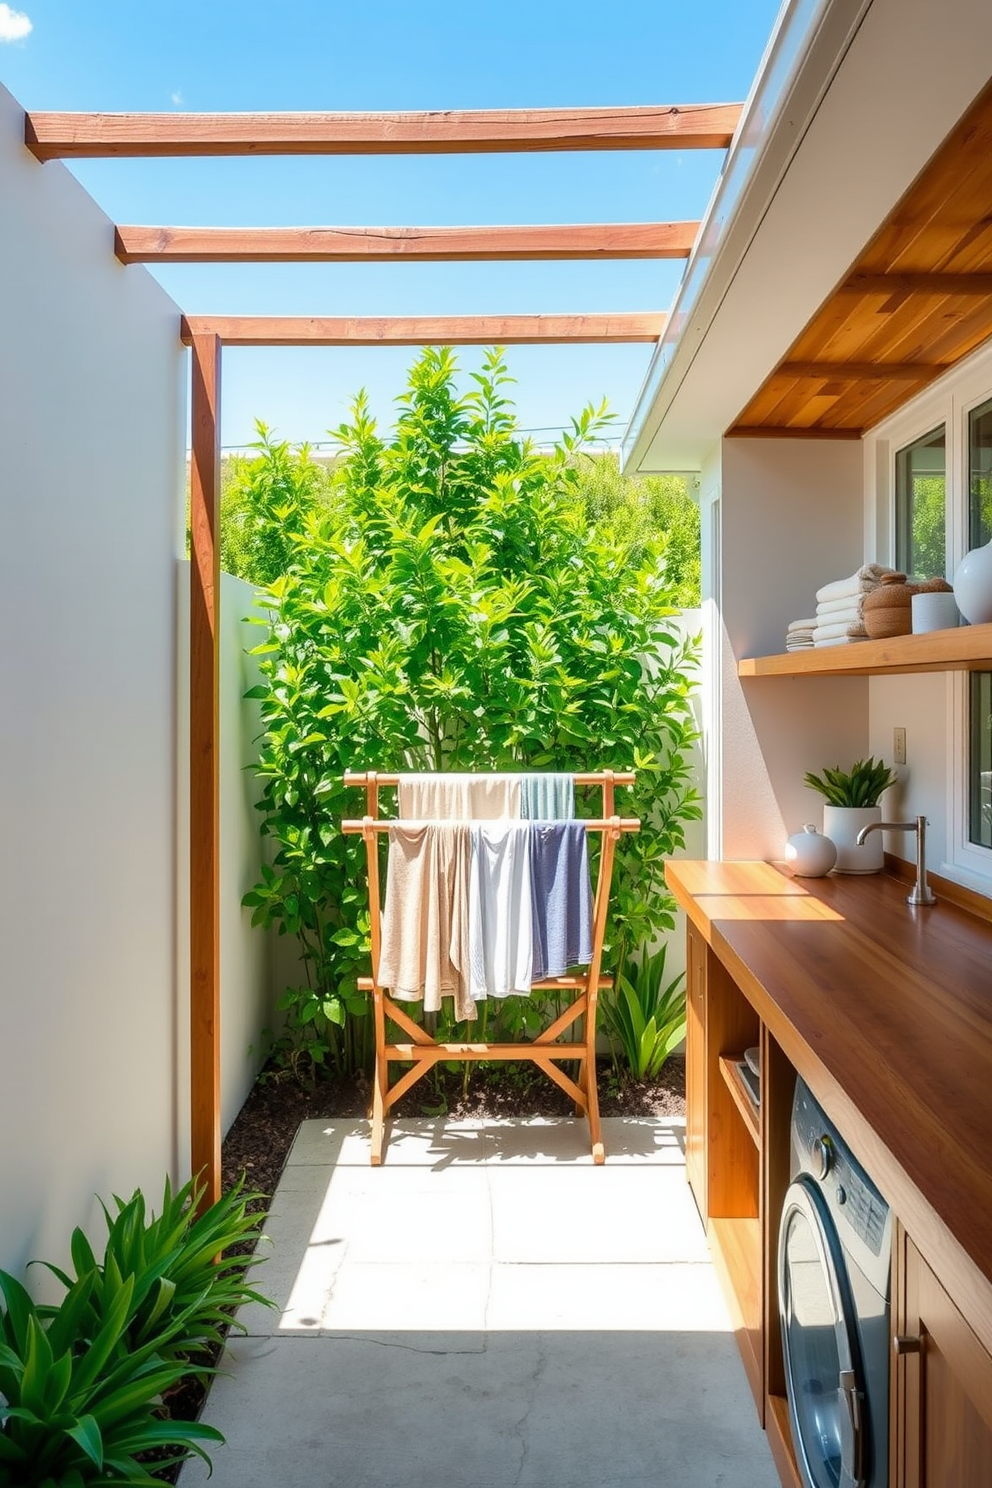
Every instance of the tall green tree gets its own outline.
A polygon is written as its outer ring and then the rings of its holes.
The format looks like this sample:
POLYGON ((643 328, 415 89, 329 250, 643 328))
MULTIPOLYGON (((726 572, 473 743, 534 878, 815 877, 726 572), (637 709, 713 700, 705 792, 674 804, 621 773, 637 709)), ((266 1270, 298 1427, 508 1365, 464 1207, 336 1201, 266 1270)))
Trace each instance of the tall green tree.
POLYGON ((665 585, 674 604, 687 609, 700 604, 700 509, 689 493, 686 477, 677 475, 627 476, 621 472, 616 454, 609 452, 584 456, 578 461, 576 487, 590 521, 610 532, 616 540, 630 544, 633 551, 642 556, 648 544, 662 555, 665 585))
MULTIPOLYGON (((694 731, 688 700, 694 647, 680 633, 661 565, 661 547, 650 538, 621 539, 611 524, 592 523, 580 487, 578 451, 599 428, 604 411, 587 408, 551 453, 518 438, 502 353, 490 352, 469 393, 459 394, 451 351, 426 350, 411 369, 393 438, 382 439, 360 394, 351 420, 335 431, 342 456, 335 470, 331 509, 305 514, 302 531, 291 535, 288 568, 263 595, 267 637, 257 649, 265 680, 258 690, 265 727, 261 756, 263 831, 277 840, 275 864, 246 898, 256 921, 299 936, 308 982, 285 995, 290 1059, 349 1065, 368 1056, 356 978, 367 967, 368 903, 360 840, 341 836, 336 824, 360 805, 340 779, 347 769, 442 770, 636 768, 639 781, 622 808, 643 818, 645 830, 621 844, 610 933, 612 962, 674 923, 674 906, 662 879, 665 857, 682 844, 684 822, 700 814, 686 756, 694 731)), ((526 999, 508 999, 499 1016, 527 1017, 526 999)))
POLYGON ((250 457, 236 456, 225 462, 220 511, 221 567, 227 572, 258 585, 267 585, 284 573, 292 557, 294 541, 303 534, 305 517, 326 507, 329 497, 330 477, 324 465, 314 460, 306 443, 297 447, 274 439, 267 425, 256 420, 258 440, 250 447, 258 453, 250 457))

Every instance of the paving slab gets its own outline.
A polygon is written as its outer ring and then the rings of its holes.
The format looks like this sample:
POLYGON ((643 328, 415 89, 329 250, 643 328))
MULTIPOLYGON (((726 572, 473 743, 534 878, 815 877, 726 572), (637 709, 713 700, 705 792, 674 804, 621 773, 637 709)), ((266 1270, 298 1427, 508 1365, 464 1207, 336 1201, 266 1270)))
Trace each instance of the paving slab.
MULTIPOLYGON (((394 1123, 382 1168, 370 1168, 367 1122, 304 1122, 274 1198, 255 1281, 277 1307, 249 1306, 238 1316, 248 1335, 233 1338, 225 1374, 213 1384, 203 1416, 228 1437, 214 1452, 213 1488, 548 1488, 777 1488, 777 1476, 757 1418, 684 1172, 684 1122, 665 1120, 604 1120, 607 1164, 593 1166, 582 1121, 466 1123, 437 1119, 394 1123)), ((208 1483, 206 1467, 193 1461, 182 1471, 181 1488, 208 1483)))

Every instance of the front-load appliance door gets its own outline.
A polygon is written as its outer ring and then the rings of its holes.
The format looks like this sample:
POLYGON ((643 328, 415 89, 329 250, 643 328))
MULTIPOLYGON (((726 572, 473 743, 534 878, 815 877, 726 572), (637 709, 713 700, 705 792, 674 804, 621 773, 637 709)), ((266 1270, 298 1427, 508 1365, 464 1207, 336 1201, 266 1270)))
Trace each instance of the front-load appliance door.
POLYGON ((864 1380, 854 1309, 843 1256, 835 1228, 820 1189, 808 1175, 800 1175, 787 1190, 780 1227, 778 1264, 780 1308, 789 1408, 798 1466, 806 1488, 863 1488, 870 1468, 864 1380))

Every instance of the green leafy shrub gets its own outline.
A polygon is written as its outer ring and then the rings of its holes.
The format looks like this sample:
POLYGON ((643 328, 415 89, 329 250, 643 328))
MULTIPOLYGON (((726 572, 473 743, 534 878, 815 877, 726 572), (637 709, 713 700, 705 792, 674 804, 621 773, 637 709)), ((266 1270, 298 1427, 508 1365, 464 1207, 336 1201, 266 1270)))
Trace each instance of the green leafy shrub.
POLYGON ((612 1039, 619 1047, 631 1075, 637 1080, 656 1079, 671 1052, 684 1040, 686 1028, 686 995, 683 971, 665 984, 666 944, 653 955, 643 955, 640 962, 628 962, 618 981, 615 998, 604 1000, 607 1027, 612 1039))
POLYGON ((324 465, 313 459, 308 446, 291 447, 287 442, 274 440, 266 424, 256 420, 258 439, 252 448, 258 452, 254 457, 234 456, 224 462, 220 518, 221 548, 220 560, 223 570, 254 584, 269 584, 286 570, 291 557, 293 538, 301 533, 306 514, 319 510, 327 499, 329 477, 324 465))
POLYGON ((822 777, 810 772, 804 776, 805 784, 823 795, 829 804, 840 807, 872 807, 877 805, 883 792, 896 782, 897 778, 893 770, 882 761, 871 757, 866 760, 857 761, 848 772, 836 767, 824 770, 822 777))
MULTIPOLYGON (((591 522, 578 488, 582 446, 599 428, 604 412, 587 408, 552 452, 542 452, 517 436, 501 352, 490 352, 471 392, 458 396, 451 352, 428 349, 412 367, 393 439, 382 440, 360 394, 351 421, 335 431, 340 447, 329 512, 308 514, 286 571, 264 594, 266 640, 256 649, 265 681, 250 694, 260 699, 265 730, 260 753, 262 831, 276 841, 275 861, 245 898, 256 922, 299 937, 306 982, 284 993, 283 1060, 304 1075, 330 1059, 341 1069, 370 1064, 369 1018, 355 979, 368 968, 368 905, 363 843, 340 834, 338 821, 361 812, 361 797, 341 785, 343 771, 636 768, 638 785, 619 794, 622 811, 643 818, 645 831, 625 840, 618 855, 609 939, 612 964, 674 924, 674 904, 664 885, 664 860, 683 843, 684 823, 700 814, 686 753, 695 734, 688 700, 695 645, 682 637, 661 568, 661 546, 641 534, 634 544, 591 522)), ((504 1029, 535 1016, 526 999, 506 999, 491 1016, 504 1029)))
POLYGON ((140 1192, 127 1203, 117 1198, 115 1215, 104 1207, 109 1234, 102 1263, 78 1228, 70 1241, 75 1276, 49 1265, 67 1290, 59 1305, 36 1305, 16 1278, 0 1271, 0 1488, 81 1488, 85 1485, 157 1484, 140 1457, 156 1449, 176 1447, 173 1456, 155 1461, 156 1468, 183 1461, 192 1452, 208 1460, 199 1442, 223 1442, 222 1434, 205 1424, 168 1420, 161 1408, 161 1395, 192 1372, 214 1372, 199 1356, 207 1345, 220 1343, 227 1310, 249 1300, 265 1301, 243 1284, 252 1257, 217 1258, 221 1249, 258 1234, 259 1217, 246 1212, 252 1198, 240 1185, 197 1218, 192 1183, 173 1194, 167 1181, 161 1216, 148 1220, 140 1192))

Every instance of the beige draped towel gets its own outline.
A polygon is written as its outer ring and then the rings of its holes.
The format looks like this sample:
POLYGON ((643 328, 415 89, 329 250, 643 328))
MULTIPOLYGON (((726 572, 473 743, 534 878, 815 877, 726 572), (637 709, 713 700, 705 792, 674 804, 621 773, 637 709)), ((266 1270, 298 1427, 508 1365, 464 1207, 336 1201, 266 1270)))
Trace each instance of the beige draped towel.
POLYGON ((455 822, 390 823, 387 873, 378 977, 378 985, 389 988, 397 1001, 423 1001, 425 1013, 440 1011, 442 996, 452 995, 457 1019, 475 1018, 477 1008, 469 992, 470 965, 468 912, 471 830, 467 824, 455 822))
POLYGON ((438 820, 489 820, 505 818, 519 819, 521 815, 521 776, 509 773, 485 775, 456 773, 400 774, 398 785, 398 806, 400 819, 417 821, 438 820))

